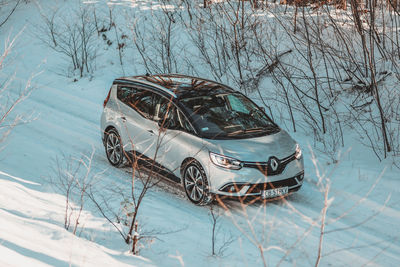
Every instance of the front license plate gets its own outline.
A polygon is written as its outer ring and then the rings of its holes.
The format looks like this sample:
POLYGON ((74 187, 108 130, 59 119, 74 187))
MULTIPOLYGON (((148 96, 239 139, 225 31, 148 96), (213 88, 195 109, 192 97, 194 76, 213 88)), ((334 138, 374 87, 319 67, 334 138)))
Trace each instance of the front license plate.
POLYGON ((280 187, 282 188, 278 188, 266 190, 261 191, 261 198, 263 199, 272 198, 285 195, 288 194, 288 187, 280 187))

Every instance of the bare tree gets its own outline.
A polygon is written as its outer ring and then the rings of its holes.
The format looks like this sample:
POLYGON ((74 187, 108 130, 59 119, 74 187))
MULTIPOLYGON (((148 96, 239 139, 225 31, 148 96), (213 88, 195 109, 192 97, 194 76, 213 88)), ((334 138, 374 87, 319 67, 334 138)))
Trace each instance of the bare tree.
POLYGON ((56 191, 60 193, 65 197, 64 222, 64 229, 69 230, 72 226, 72 232, 75 236, 78 228, 81 223, 81 216, 85 205, 88 192, 90 188, 94 183, 98 174, 92 174, 92 163, 95 150, 93 149, 89 156, 83 155, 79 158, 75 158, 71 156, 64 156, 60 160, 57 156, 54 161, 53 174, 49 177, 49 181, 56 191))
POLYGON ((150 19, 142 16, 134 18, 130 26, 134 44, 142 59, 144 65, 148 73, 178 73, 182 68, 178 63, 179 49, 180 45, 176 38, 176 11, 170 10, 164 6, 162 7, 162 11, 159 15, 152 14, 150 19))
POLYGON ((229 246, 234 240, 233 236, 230 234, 228 235, 227 236, 225 232, 222 238, 218 237, 221 235, 221 227, 219 223, 220 219, 221 219, 222 211, 219 207, 211 204, 209 207, 209 212, 212 229, 211 242, 211 255, 214 256, 221 257, 225 254, 224 253, 229 246))
POLYGON ((40 39, 53 50, 69 58, 70 63, 72 67, 72 72, 78 71, 79 77, 83 77, 87 73, 91 73, 94 67, 93 62, 96 57, 96 52, 95 39, 97 30, 95 24, 90 15, 90 7, 86 6, 80 6, 77 10, 73 10, 69 16, 59 14, 57 10, 55 10, 48 16, 42 14, 44 25, 36 36, 40 39))
MULTIPOLYGON (((171 122, 169 118, 173 104, 171 99, 163 104, 166 105, 164 113, 160 113, 158 120, 159 128, 156 139, 154 151, 147 158, 144 154, 151 153, 146 150, 143 154, 134 151, 135 145, 133 138, 129 135, 129 140, 130 144, 133 149, 132 153, 124 152, 125 160, 125 166, 128 166, 131 172, 130 187, 113 185, 109 196, 114 196, 120 199, 119 201, 121 208, 117 210, 108 204, 113 201, 93 188, 92 187, 88 195, 104 218, 112 224, 124 240, 130 247, 131 252, 135 255, 139 253, 139 241, 154 238, 153 234, 147 233, 141 229, 143 225, 139 224, 139 213, 141 209, 143 201, 149 190, 156 186, 161 182, 163 178, 159 173, 162 169, 155 163, 159 156, 159 151, 162 141, 171 122)), ((135 103, 131 103, 133 108, 135 108, 135 103)))
MULTIPOLYGON (((21 1, 22 0, 17 0, 12 8, 5 17, 0 19, 0 28, 5 24, 15 11, 20 3, 21 1)), ((9 3, 9 2, 2 0, 0 3, 0 10, 6 7, 9 3)))
POLYGON ((18 38, 23 31, 22 29, 16 36, 12 38, 9 36, 5 41, 4 50, 0 52, 0 116, 0 144, 3 144, 9 135, 16 126, 26 123, 33 118, 22 114, 15 114, 14 111, 19 104, 28 98, 33 89, 31 81, 33 76, 28 79, 24 87, 19 89, 19 93, 15 94, 9 93, 18 91, 18 87, 15 82, 16 78, 16 73, 11 74, 7 74, 8 65, 7 58, 12 52, 12 50, 18 38))
MULTIPOLYGON (((336 197, 335 193, 332 189, 331 179, 340 164, 340 156, 337 163, 327 169, 325 169, 310 147, 311 159, 315 168, 315 173, 311 174, 307 180, 308 184, 316 189, 320 194, 321 200, 316 203, 320 215, 314 218, 303 211, 301 206, 297 208, 292 197, 278 197, 274 199, 261 199, 260 197, 250 198, 239 198, 238 203, 228 200, 218 196, 217 201, 220 207, 225 210, 225 215, 242 234, 246 238, 254 245, 254 250, 260 255, 260 260, 264 266, 267 266, 269 255, 272 251, 281 253, 282 257, 277 261, 276 267, 286 263, 293 253, 295 249, 299 249, 313 231, 318 238, 313 238, 317 249, 307 256, 309 261, 315 261, 315 266, 320 266, 325 256, 335 253, 339 253, 342 251, 337 251, 325 252, 325 248, 324 241, 327 235, 331 236, 332 234, 340 232, 351 231, 363 225, 374 218, 384 210, 391 196, 390 193, 381 205, 380 209, 372 214, 359 219, 359 222, 344 227, 340 221, 352 214, 356 208, 364 201, 369 198, 372 193, 381 180, 383 173, 380 175, 363 196, 351 206, 345 209, 338 215, 329 215, 329 210, 336 197), (288 233, 292 238, 282 240, 276 236, 277 229, 282 222, 282 218, 276 215, 273 208, 282 210, 292 217, 286 226, 292 229, 298 229, 297 234, 293 237, 293 233, 288 233), (303 225, 299 230, 296 224, 296 220, 302 221, 303 225)), ((272 183, 268 183, 270 188, 274 188, 272 183)), ((347 249, 356 249, 351 246, 347 249)), ((311 245, 307 243, 308 249, 311 245)))

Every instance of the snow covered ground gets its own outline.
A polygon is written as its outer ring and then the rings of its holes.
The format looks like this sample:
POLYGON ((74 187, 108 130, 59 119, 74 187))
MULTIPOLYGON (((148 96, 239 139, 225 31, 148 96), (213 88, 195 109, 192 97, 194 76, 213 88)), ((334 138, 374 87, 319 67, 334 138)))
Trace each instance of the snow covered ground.
MULTIPOLYGON (((97 182, 104 186, 115 184, 129 187, 130 175, 125 169, 110 168, 104 153, 99 131, 99 121, 102 110, 102 103, 113 79, 122 75, 117 52, 104 49, 99 52, 96 70, 92 78, 81 78, 75 83, 72 78, 61 75, 64 61, 59 55, 45 46, 37 37, 40 22, 39 4, 45 11, 54 1, 32 1, 27 4, 23 3, 7 23, 1 28, 0 43, 22 31, 0 74, 0 80, 16 72, 14 94, 23 87, 31 76, 34 89, 29 97, 14 110, 14 114, 25 114, 30 121, 15 128, 0 153, 0 266, 63 266, 70 265, 83 266, 124 265, 141 266, 208 266, 259 266, 263 263, 256 243, 263 244, 265 261, 269 265, 315 265, 320 239, 321 216, 324 206, 324 195, 320 192, 318 172, 331 180, 325 230, 322 245, 321 265, 348 266, 370 265, 375 266, 396 266, 400 261, 400 179, 399 170, 392 166, 390 160, 379 162, 373 154, 358 142, 356 137, 349 133, 347 145, 337 152, 341 154, 338 165, 332 165, 329 157, 311 149, 312 138, 301 133, 290 133, 302 145, 306 167, 306 180, 301 190, 285 200, 242 207, 235 201, 230 202, 230 212, 219 209, 217 249, 227 240, 231 240, 223 254, 217 257, 211 256, 211 239, 212 227, 208 207, 196 207, 178 193, 160 188, 153 188, 145 198, 139 220, 145 230, 154 233, 154 238, 141 249, 140 256, 133 256, 115 229, 103 218, 88 200, 77 236, 64 229, 64 196, 55 192, 48 182, 48 177, 53 174, 52 165, 56 156, 65 155, 79 156, 94 151, 92 173, 103 173, 97 182), (312 163, 312 152, 317 156, 317 166, 312 163)), ((147 1, 138 1, 137 6, 131 1, 109 1, 145 10, 147 1)), ((66 8, 76 2, 56 1, 61 7, 66 8)))

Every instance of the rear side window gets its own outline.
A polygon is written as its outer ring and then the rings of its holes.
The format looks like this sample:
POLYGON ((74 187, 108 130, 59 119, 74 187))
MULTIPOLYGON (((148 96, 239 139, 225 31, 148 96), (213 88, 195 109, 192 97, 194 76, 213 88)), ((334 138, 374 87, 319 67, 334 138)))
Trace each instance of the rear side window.
POLYGON ((154 113, 155 101, 154 94, 151 92, 143 89, 124 86, 119 86, 117 92, 117 98, 127 105, 135 110, 145 118, 152 119, 154 113))

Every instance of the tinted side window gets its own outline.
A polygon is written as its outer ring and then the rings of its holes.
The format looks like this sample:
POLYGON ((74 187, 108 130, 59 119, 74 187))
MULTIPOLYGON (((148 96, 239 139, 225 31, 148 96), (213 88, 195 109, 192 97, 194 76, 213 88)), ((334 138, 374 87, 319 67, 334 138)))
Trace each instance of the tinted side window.
POLYGON ((180 111, 172 102, 172 99, 167 99, 159 96, 159 101, 157 102, 154 114, 154 120, 158 122, 161 125, 166 128, 178 130, 184 130, 190 133, 194 133, 194 131, 190 124, 184 115, 180 111))
POLYGON ((144 117, 150 119, 152 119, 154 113, 155 101, 154 94, 149 91, 137 88, 123 86, 119 86, 117 92, 117 98, 130 107, 134 109, 144 117))
POLYGON ((156 102, 154 114, 154 120, 158 122, 161 126, 162 125, 167 128, 172 127, 176 124, 173 120, 174 120, 175 107, 172 102, 172 100, 162 97, 158 95, 155 95, 156 99, 156 102))
POLYGON ((172 100, 168 99, 165 98, 157 95, 156 97, 157 99, 155 109, 154 115, 155 113, 154 120, 157 121, 161 121, 169 117, 174 108, 174 106, 172 102, 172 100))
POLYGON ((117 98, 123 102, 123 103, 128 104, 128 100, 130 95, 134 92, 134 89, 129 87, 126 87, 118 86, 117 93, 117 98))
POLYGON ((194 134, 195 132, 193 128, 186 117, 185 117, 181 111, 178 111, 178 115, 177 113, 179 119, 180 119, 182 126, 187 132, 194 134))

